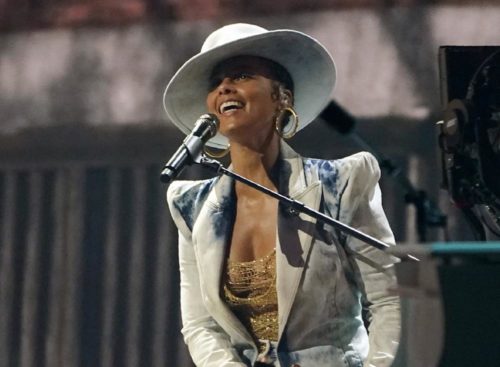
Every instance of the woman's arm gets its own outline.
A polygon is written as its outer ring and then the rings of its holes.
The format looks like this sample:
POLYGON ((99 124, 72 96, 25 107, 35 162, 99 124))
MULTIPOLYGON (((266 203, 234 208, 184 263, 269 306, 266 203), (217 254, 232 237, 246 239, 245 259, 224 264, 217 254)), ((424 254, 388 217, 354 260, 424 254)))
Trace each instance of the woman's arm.
MULTIPOLYGON (((181 205, 177 205, 180 201, 185 200, 186 186, 191 186, 193 183, 185 183, 177 181, 168 188, 167 198, 172 216, 178 229, 179 245, 180 284, 182 321, 183 327, 181 331, 183 335, 191 356, 196 366, 211 367, 229 366, 234 367, 248 367, 240 359, 227 334, 215 321, 208 312, 204 305, 200 283, 197 261, 194 248, 191 239, 190 225, 186 223, 179 208, 187 207, 185 202, 181 205)), ((188 198, 194 195, 187 195, 188 198)))
POLYGON ((240 359, 230 342, 229 337, 208 313, 203 303, 200 286, 196 260, 191 243, 179 231, 179 255, 180 275, 181 309, 183 327, 181 331, 183 335, 194 363, 198 366, 209 366, 213 367, 228 366, 246 366, 240 359))
MULTIPOLYGON (((380 367, 390 366, 397 350, 400 334, 400 318, 399 297, 389 291, 390 287, 395 289, 397 283, 394 270, 394 264, 398 260, 388 255, 381 250, 349 236, 347 240, 347 247, 356 260, 354 264, 363 293, 365 302, 369 307, 369 340, 370 348, 366 363, 367 366, 380 367)), ((378 182, 380 171, 377 161, 371 154, 362 153, 361 158, 353 169, 349 184, 351 193, 353 207, 351 225, 365 233, 389 244, 394 244, 394 238, 382 207, 381 194, 378 182)))

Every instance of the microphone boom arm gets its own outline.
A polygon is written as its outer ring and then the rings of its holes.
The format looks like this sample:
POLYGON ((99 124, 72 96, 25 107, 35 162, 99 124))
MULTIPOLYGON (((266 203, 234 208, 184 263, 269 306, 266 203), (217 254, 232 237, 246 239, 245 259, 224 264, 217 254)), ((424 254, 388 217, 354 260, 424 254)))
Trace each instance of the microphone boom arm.
MULTIPOLYGON (((330 225, 380 250, 384 251, 391 247, 386 243, 364 233, 337 220, 311 208, 307 206, 303 203, 271 190, 238 174, 227 169, 219 162, 202 155, 201 159, 197 163, 219 174, 223 174, 247 185, 276 199, 282 204, 289 208, 296 213, 303 213, 318 220, 323 223, 330 225)), ((396 256, 404 260, 420 261, 411 255, 396 256)))

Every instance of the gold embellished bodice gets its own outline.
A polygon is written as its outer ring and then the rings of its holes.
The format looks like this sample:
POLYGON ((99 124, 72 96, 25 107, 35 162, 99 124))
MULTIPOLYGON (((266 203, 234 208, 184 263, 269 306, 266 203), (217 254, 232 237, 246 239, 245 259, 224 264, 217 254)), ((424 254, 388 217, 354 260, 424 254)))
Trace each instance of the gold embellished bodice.
POLYGON ((228 259, 223 289, 223 295, 224 299, 230 308, 252 335, 256 342, 260 339, 273 341, 277 341, 278 337, 278 305, 276 287, 276 254, 274 250, 269 254, 262 258, 247 262, 236 262, 228 259))

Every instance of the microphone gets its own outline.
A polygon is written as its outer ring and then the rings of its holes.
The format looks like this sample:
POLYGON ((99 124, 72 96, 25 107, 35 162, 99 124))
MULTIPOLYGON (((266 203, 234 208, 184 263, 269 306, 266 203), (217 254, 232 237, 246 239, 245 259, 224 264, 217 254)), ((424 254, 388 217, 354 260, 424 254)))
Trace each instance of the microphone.
POLYGON ((208 140, 216 135, 219 125, 219 119, 213 114, 204 114, 199 117, 192 131, 184 140, 181 145, 166 164, 160 176, 161 183, 169 183, 175 179, 182 171, 186 165, 190 165, 195 162, 200 158, 203 146, 208 140))
POLYGON ((356 120, 353 116, 334 101, 332 100, 325 108, 320 114, 320 118, 326 122, 328 126, 333 128, 341 134, 346 135, 351 133, 354 129, 356 124, 356 120))

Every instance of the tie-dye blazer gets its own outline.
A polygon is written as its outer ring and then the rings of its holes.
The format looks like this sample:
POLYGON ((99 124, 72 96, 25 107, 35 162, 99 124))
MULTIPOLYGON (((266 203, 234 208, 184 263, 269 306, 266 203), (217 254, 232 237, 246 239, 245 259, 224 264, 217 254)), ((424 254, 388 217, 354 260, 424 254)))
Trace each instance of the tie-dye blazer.
MULTIPOLYGON (((279 324, 278 366, 327 367, 389 366, 398 344, 400 319, 398 297, 387 291, 395 285, 393 265, 396 260, 382 251, 344 234, 305 215, 296 215, 281 207, 278 216, 276 251, 279 324), (370 324, 367 332, 362 319, 362 307, 369 306, 370 324)), ((257 349, 248 332, 221 299, 221 279, 234 217, 234 187, 232 179, 225 176, 201 181, 178 181, 171 184, 166 195, 172 216, 179 232, 179 250, 182 323, 182 333, 196 366, 251 366, 257 357, 257 349)), ((378 182, 380 171, 376 160, 371 154, 364 152, 333 161, 303 158, 282 142, 279 166, 281 192, 387 243, 394 243, 394 239, 381 205, 381 196, 378 182)))

